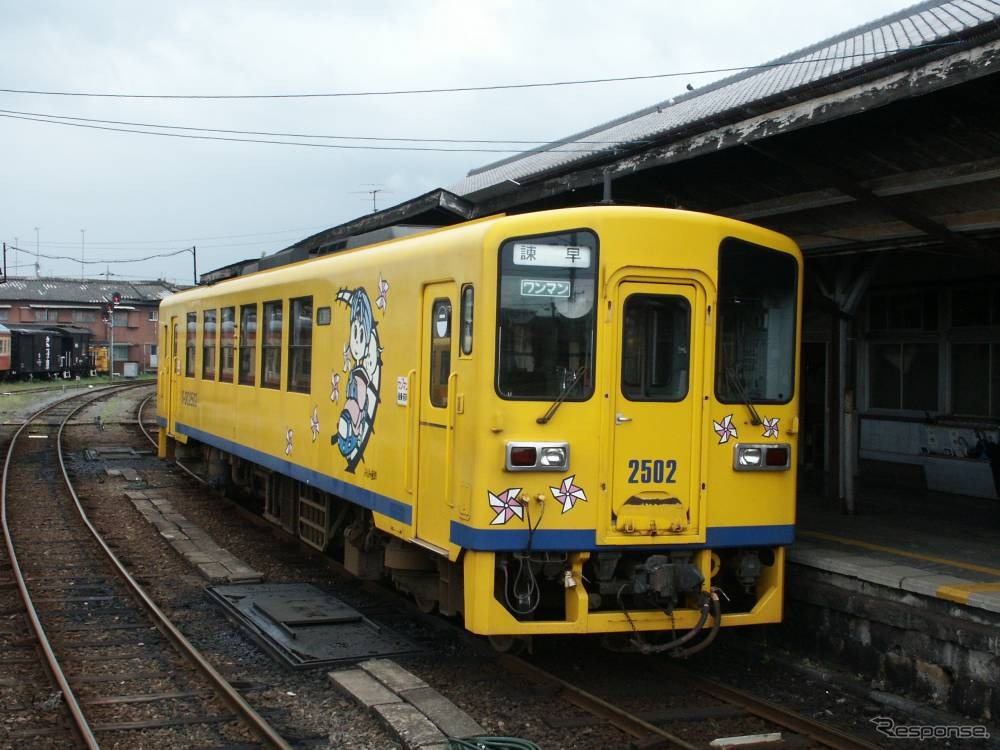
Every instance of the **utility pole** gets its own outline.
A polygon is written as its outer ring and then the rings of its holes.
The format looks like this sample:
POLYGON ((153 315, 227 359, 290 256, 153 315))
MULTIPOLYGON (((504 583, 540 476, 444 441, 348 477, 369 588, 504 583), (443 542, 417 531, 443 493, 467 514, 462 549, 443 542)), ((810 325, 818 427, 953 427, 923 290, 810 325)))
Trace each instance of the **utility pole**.
POLYGON ((81 281, 83 281, 85 277, 84 269, 85 247, 85 229, 81 229, 81 281))
POLYGON ((16 270, 20 268, 19 257, 20 252, 19 243, 19 239, 16 235, 14 238, 14 269, 16 270))
POLYGON ((36 258, 35 267, 36 279, 40 278, 39 248, 39 230, 40 228, 36 226, 34 229, 36 233, 36 258))
POLYGON ((193 267, 193 283, 196 287, 198 283, 197 268, 197 259, 196 246, 193 245, 190 249, 192 253, 193 267))

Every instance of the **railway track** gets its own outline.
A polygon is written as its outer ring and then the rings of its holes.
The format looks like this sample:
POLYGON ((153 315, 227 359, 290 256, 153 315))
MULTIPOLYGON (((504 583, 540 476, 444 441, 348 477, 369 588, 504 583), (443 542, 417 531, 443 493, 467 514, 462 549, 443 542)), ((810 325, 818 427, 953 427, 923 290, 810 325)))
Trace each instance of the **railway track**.
POLYGON ((0 605, 6 615, 0 637, 6 647, 0 659, 0 686, 14 700, 4 700, 0 719, 14 746, 151 747, 212 746, 289 748, 288 744, 205 660, 151 600, 110 549, 115 540, 103 538, 90 523, 65 467, 60 440, 68 422, 85 407, 123 388, 145 386, 132 384, 102 391, 86 401, 76 394, 32 415, 11 437, 4 466, 0 499, 5 544, 3 564, 8 574, 0 585, 0 605))

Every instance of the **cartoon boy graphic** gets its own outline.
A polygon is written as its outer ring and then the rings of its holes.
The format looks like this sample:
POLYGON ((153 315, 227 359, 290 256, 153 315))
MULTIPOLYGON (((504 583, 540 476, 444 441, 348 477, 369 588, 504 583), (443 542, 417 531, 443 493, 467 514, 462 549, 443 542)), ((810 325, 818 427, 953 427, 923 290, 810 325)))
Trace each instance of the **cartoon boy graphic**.
POLYGON ((353 472, 362 458, 372 431, 379 401, 381 373, 381 349, 371 303, 365 288, 360 287, 353 290, 342 289, 335 299, 350 308, 350 328, 348 348, 350 370, 347 379, 345 404, 338 421, 337 443, 341 453, 347 461, 347 471, 353 472))

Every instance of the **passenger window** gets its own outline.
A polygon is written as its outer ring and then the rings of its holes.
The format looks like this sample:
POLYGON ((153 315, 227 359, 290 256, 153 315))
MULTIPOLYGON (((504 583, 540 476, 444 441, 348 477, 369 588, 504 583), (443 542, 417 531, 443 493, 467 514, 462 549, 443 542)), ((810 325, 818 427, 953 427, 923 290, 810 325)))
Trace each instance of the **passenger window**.
POLYGON ((227 307, 221 309, 221 324, 220 347, 221 351, 220 374, 220 381, 232 383, 234 379, 235 312, 235 308, 227 307))
POLYGON ((448 403, 447 386, 450 372, 451 336, 451 327, 452 307, 449 299, 435 299, 433 304, 430 323, 431 327, 431 335, 429 393, 431 404, 437 407, 446 407, 448 403))
POLYGON ((312 296, 290 300, 291 327, 290 332, 288 376, 288 391, 309 393, 311 384, 311 356, 313 301, 312 296))
POLYGON ((627 297, 624 308, 621 385, 623 395, 630 400, 661 401, 680 401, 686 396, 688 388, 690 324, 690 306, 686 298, 674 296, 636 294, 627 297))
POLYGON ((196 343, 197 314, 194 311, 186 314, 186 346, 185 373, 186 377, 195 377, 196 367, 195 363, 196 343))
POLYGON ((278 301, 264 302, 263 311, 264 330, 262 336, 262 375, 261 386, 269 388, 280 388, 280 382, 282 333, 282 302, 278 301))
POLYGON ((203 379, 214 380, 216 372, 216 344, 217 338, 216 321, 217 311, 213 309, 203 311, 203 370, 202 375, 203 379))
POLYGON ((255 358, 257 334, 257 308, 256 304, 240 306, 239 360, 239 383, 246 385, 255 385, 255 358))
POLYGON ((462 290, 461 305, 460 346, 462 355, 471 355, 473 346, 473 314, 474 292, 472 284, 463 286, 462 290))

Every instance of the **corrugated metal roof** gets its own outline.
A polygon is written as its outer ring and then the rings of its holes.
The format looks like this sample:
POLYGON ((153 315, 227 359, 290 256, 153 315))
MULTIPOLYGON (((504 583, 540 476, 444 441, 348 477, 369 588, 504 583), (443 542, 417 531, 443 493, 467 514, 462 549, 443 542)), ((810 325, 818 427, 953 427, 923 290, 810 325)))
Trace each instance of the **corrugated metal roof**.
POLYGON ((129 282, 123 281, 75 280, 54 278, 28 279, 11 278, 5 283, 0 285, 0 301, 16 301, 66 303, 90 303, 99 304, 109 301, 114 292, 119 292, 125 301, 141 303, 157 303, 171 294, 186 287, 172 284, 162 281, 141 281, 129 282))
POLYGON ((598 145, 591 148, 575 142, 583 140, 633 144, 660 137, 711 117, 716 117, 790 91, 847 76, 877 61, 886 62, 919 46, 946 42, 949 37, 981 27, 995 26, 1000 18, 1000 0, 933 0, 903 10, 766 63, 764 67, 746 71, 539 148, 471 171, 465 179, 449 189, 457 194, 466 196, 510 180, 522 180, 596 156, 611 153, 614 147, 598 145))

